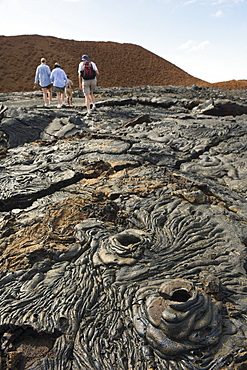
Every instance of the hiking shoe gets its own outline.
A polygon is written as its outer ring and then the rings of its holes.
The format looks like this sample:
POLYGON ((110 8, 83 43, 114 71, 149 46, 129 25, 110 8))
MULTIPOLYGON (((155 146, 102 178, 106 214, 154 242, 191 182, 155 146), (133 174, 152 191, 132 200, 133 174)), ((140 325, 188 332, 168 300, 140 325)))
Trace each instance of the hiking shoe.
POLYGON ((92 107, 92 110, 96 110, 97 109, 96 105, 92 107))
POLYGON ((90 114, 92 113, 92 110, 88 110, 87 113, 90 114))
POLYGON ((58 108, 62 108, 62 105, 58 104, 57 107, 58 108))
POLYGON ((48 107, 48 104, 47 103, 43 106, 48 107))

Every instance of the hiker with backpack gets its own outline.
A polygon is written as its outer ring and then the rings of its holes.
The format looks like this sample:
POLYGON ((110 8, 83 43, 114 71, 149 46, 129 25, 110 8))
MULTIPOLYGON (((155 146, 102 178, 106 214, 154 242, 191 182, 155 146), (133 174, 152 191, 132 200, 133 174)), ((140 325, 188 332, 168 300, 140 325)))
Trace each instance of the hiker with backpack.
POLYGON ((97 78, 95 77, 99 75, 99 73, 98 69, 95 63, 91 61, 87 55, 83 55, 82 58, 81 62, 79 64, 78 71, 79 83, 79 87, 84 89, 83 90, 85 98, 85 103, 87 110, 88 114, 89 114, 93 111, 90 109, 90 105, 92 102, 92 109, 96 109, 95 99, 94 94, 93 95, 97 82, 97 78))

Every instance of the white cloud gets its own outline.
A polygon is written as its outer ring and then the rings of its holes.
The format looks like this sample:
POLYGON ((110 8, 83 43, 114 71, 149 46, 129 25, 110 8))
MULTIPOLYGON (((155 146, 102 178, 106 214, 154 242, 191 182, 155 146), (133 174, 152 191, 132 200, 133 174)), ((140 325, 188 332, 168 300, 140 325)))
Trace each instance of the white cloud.
POLYGON ((219 10, 215 13, 211 15, 216 18, 220 18, 220 17, 224 16, 224 14, 222 10, 219 10))
POLYGON ((209 45, 209 41, 207 40, 205 41, 204 41, 194 46, 187 51, 192 52, 205 49, 206 46, 209 45))
POLYGON ((199 43, 196 42, 191 40, 188 40, 186 43, 182 44, 176 48, 178 49, 176 50, 186 50, 188 52, 193 52, 205 49, 206 46, 210 44, 211 43, 207 40, 204 41, 199 43))
POLYGON ((220 5, 224 4, 228 2, 228 0, 219 0, 217 1, 212 3, 212 5, 220 5))
POLYGON ((246 3, 246 0, 219 0, 215 1, 215 0, 212 3, 212 5, 224 5, 224 4, 228 6, 234 6, 235 4, 246 3))
POLYGON ((171 0, 157 0, 159 3, 164 4, 162 3, 166 4, 171 3, 171 0))
POLYGON ((184 6, 185 6, 196 3, 198 1, 196 0, 189 0, 185 2, 181 5, 184 6))
POLYGON ((179 50, 186 49, 190 48, 193 44, 194 42, 191 40, 189 40, 183 44, 182 44, 176 48, 179 50))

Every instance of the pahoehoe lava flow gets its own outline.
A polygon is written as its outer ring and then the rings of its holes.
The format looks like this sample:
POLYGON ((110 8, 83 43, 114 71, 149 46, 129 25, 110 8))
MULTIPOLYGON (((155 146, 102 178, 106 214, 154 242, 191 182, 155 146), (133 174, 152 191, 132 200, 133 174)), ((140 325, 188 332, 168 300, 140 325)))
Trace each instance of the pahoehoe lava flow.
POLYGON ((0 184, 1 188, 0 209, 0 369, 19 370, 111 370, 115 369, 152 370, 220 370, 224 369, 241 370, 247 368, 247 308, 246 304, 247 284, 246 232, 247 214, 247 108, 244 90, 221 90, 213 88, 193 86, 141 86, 135 87, 96 88, 97 109, 90 115, 86 115, 81 91, 76 89, 73 108, 43 108, 41 91, 9 94, 0 94, 0 184))

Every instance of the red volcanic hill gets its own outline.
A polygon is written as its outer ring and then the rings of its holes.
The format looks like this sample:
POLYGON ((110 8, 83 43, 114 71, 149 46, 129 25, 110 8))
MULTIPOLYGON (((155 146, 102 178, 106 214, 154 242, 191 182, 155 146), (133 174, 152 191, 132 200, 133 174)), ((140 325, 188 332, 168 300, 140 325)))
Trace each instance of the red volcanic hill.
POLYGON ((77 68, 83 54, 87 54, 97 64, 100 74, 98 81, 98 85, 102 87, 138 86, 143 85, 178 85, 189 86, 194 85, 208 87, 216 87, 224 89, 247 89, 247 81, 229 81, 212 84, 194 77, 171 63, 151 52, 137 45, 129 44, 122 44, 114 42, 100 42, 80 41, 61 39, 49 36, 29 35, 22 35, 20 36, 0 36, 1 53, 0 66, 0 93, 8 92, 27 91, 32 91, 34 83, 34 76, 37 65, 40 64, 40 57, 46 57, 47 63, 52 69, 55 62, 59 62, 61 66, 73 81, 76 87, 78 87, 78 81, 77 68))

